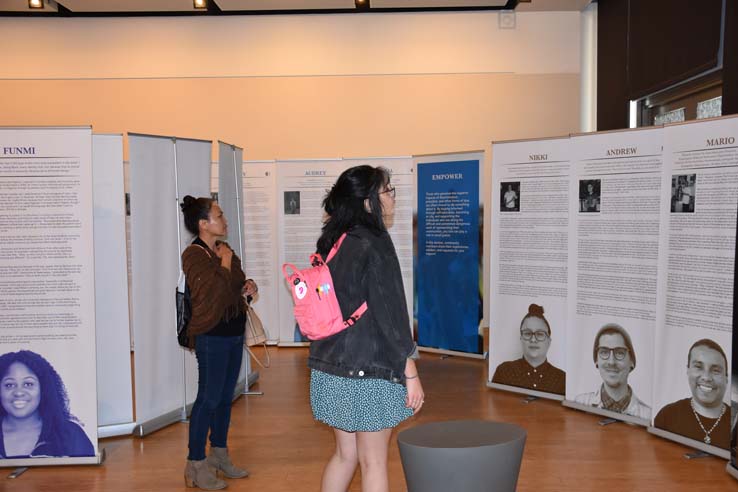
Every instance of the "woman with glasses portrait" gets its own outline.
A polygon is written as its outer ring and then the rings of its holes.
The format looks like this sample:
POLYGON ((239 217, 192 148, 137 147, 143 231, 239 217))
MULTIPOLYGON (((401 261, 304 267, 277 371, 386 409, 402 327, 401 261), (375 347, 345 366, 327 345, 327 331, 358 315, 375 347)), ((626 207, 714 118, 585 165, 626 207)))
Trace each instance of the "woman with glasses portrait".
POLYGON ((522 350, 522 357, 516 360, 504 362, 498 366, 491 381, 495 383, 525 388, 538 391, 563 395, 565 391, 565 372, 549 363, 546 358, 551 342, 551 328, 544 315, 543 307, 533 303, 528 308, 528 312, 523 318, 520 325, 520 339, 522 350))
POLYGON ((597 391, 581 394, 575 397, 575 402, 583 405, 595 407, 618 413, 629 415, 642 419, 650 419, 651 408, 637 397, 628 383, 629 374, 636 368, 636 356, 630 337, 623 327, 614 323, 609 323, 602 327, 598 332, 595 338, 593 350, 593 358, 595 365, 598 369, 603 382, 597 391))

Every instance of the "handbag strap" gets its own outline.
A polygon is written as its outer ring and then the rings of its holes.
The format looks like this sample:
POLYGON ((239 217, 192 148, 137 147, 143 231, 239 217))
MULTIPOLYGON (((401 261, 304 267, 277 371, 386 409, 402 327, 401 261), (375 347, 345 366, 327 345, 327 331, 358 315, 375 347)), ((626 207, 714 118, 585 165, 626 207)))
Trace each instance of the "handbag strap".
MULTIPOLYGON (((244 347, 255 361, 263 368, 268 368, 271 364, 271 359, 269 351, 267 344, 268 336, 266 329, 262 324, 262 328, 264 331, 265 337, 265 341, 261 344, 264 348, 266 359, 266 363, 262 362, 245 342, 245 337, 244 340, 244 347)), ((251 307, 250 303, 247 303, 247 307, 246 316, 247 317, 246 324, 248 325, 248 329, 254 330, 252 321, 252 313, 255 314, 253 307, 251 307)))
POLYGON ((212 256, 209 249, 204 247, 200 245, 195 243, 191 243, 190 246, 195 246, 203 250, 207 253, 210 258, 212 258, 212 256))

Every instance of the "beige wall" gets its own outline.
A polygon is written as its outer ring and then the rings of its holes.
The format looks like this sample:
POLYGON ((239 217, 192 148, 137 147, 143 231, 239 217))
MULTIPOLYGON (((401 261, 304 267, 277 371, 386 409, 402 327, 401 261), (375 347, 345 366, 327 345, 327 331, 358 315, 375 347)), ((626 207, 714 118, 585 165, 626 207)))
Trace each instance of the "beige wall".
POLYGON ((498 13, 490 12, 458 13, 408 13, 386 14, 193 17, 92 18, 50 19, 0 18, 3 48, 0 78, 143 78, 276 76, 457 73, 579 73, 580 12, 538 12, 518 14, 515 29, 498 29, 498 13))
MULTIPOLYGON (((517 30, 499 30, 496 13, 465 13, 227 18, 92 19, 43 20, 0 19, 5 49, 0 70, 0 125, 92 125, 95 132, 134 132, 225 141, 243 147, 245 160, 410 155, 484 149, 486 190, 490 190, 490 141, 563 135, 579 130, 580 87, 579 66, 580 16, 579 12, 517 14, 517 30)), ((485 265, 485 293, 489 292, 489 265, 485 265)), ((485 231, 489 231, 489 215, 485 216, 485 231)), ((485 236, 485 259, 490 254, 485 236)))
POLYGON ((405 155, 489 148, 489 141, 564 134, 577 130, 579 85, 577 75, 488 75, 469 75, 314 77, 223 79, 19 81, 0 81, 0 113, 3 125, 79 125, 92 124, 95 132, 137 132, 227 141, 244 147, 246 159, 343 157, 405 155))
POLYGON ((490 140, 555 135, 579 130, 580 12, 533 12, 517 14, 516 29, 499 29, 496 12, 397 13, 393 14, 54 19, 0 18, 4 49, 0 72, 0 125, 92 124, 96 132, 140 132, 225 140, 244 147, 246 159, 392 155, 488 148, 490 140))

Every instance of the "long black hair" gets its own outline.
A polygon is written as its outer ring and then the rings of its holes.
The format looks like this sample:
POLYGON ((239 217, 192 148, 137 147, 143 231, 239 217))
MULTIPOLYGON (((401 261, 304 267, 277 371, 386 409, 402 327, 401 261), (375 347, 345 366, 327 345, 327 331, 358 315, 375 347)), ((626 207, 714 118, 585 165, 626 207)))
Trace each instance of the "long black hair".
POLYGON ((383 218, 383 208, 379 197, 383 187, 388 186, 390 181, 390 174, 388 170, 382 167, 374 167, 367 165, 362 165, 347 169, 339 177, 336 182, 323 200, 323 207, 327 215, 327 219, 324 223, 321 235, 317 242, 317 251, 324 257, 341 235, 355 225, 362 225, 376 232, 387 230, 383 218), (368 200, 369 210, 365 207, 365 200, 368 200))
MULTIPOLYGON (((63 423, 70 420, 74 421, 78 420, 70 413, 68 396, 62 379, 50 363, 42 356, 34 352, 26 350, 7 353, 0 356, 0 380, 4 377, 13 363, 20 363, 26 366, 38 378, 40 390, 40 400, 38 411, 44 426, 52 429, 61 427, 63 423)), ((8 412, 0 405, 0 422, 8 412)))

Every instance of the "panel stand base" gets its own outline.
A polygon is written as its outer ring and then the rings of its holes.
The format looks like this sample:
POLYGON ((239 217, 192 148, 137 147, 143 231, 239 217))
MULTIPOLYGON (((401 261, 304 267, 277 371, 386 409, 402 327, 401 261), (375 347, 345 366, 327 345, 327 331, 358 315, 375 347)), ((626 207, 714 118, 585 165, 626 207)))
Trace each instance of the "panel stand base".
POLYGON ((615 423, 620 422, 619 420, 612 418, 606 418, 601 420, 597 423, 601 426, 606 426, 615 423))
POLYGON ((19 477, 30 468, 26 467, 20 467, 15 469, 9 474, 7 478, 10 479, 15 479, 19 477))
POLYGON ((703 458, 712 456, 711 454, 700 450, 693 450, 692 452, 686 453, 684 454, 684 458, 685 458, 689 460, 703 458))

